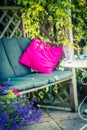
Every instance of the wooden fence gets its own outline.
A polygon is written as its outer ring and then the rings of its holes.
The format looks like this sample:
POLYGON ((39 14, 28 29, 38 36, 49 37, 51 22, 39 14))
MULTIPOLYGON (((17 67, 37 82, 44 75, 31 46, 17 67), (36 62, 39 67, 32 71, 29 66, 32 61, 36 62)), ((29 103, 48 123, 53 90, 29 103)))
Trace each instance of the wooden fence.
MULTIPOLYGON (((24 31, 25 25, 24 26, 22 19, 21 21, 20 11, 21 7, 17 6, 13 7, 15 6, 0 6, 0 38, 5 37, 15 37, 22 36, 29 37, 29 33, 26 34, 24 31)), ((50 34, 51 30, 55 29, 54 28, 54 24, 55 24, 53 20, 53 23, 49 24, 47 19, 50 17, 48 15, 45 21, 43 21, 43 22, 41 26, 40 25, 42 35, 44 35, 44 37, 48 37, 50 40, 51 41, 55 41, 56 38, 56 34, 53 33, 52 37, 50 34)))
MULTIPOLYGON (((0 38, 5 37, 15 37, 22 36, 29 37, 29 33, 28 32, 26 33, 25 34, 24 29, 26 25, 25 26, 22 20, 21 21, 20 11, 21 7, 17 6, 0 6, 0 38)), ((51 15, 48 15, 45 20, 44 22, 43 20, 40 26, 41 36, 42 34, 44 38, 46 38, 50 39, 51 43, 53 41, 56 41, 57 35, 57 31, 55 27, 55 21, 47 22, 50 20, 48 20, 50 16, 51 15)))
POLYGON ((23 36, 23 32, 22 21, 20 15, 20 7, 9 7, 11 6, 8 7, 0 6, 0 38, 5 37, 12 37, 23 36))

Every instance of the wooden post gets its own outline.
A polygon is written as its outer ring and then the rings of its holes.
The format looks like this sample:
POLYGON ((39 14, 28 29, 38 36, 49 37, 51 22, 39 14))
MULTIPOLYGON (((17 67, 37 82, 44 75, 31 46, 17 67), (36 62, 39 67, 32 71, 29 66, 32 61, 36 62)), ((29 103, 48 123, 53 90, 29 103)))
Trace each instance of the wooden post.
MULTIPOLYGON (((78 109, 78 102, 77 89, 76 75, 76 71, 75 68, 72 68, 73 77, 72 78, 72 86, 70 88, 70 93, 71 103, 71 107, 72 111, 77 111, 78 109)), ((73 44, 73 33, 72 29, 69 29, 69 40, 70 44, 73 44)), ((74 58, 74 52, 73 48, 71 52, 72 58, 73 60, 74 58)), ((71 18, 69 19, 70 23, 72 23, 71 18)))

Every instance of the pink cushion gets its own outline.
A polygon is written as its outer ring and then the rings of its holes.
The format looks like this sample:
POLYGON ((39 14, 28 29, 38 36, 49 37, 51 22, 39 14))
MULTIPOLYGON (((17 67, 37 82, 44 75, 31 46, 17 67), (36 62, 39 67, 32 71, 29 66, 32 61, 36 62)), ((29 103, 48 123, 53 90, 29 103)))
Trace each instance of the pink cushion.
POLYGON ((36 72, 48 73, 52 72, 55 68, 57 64, 58 64, 60 59, 62 55, 62 47, 53 47, 49 45, 48 45, 42 41, 36 38, 34 39, 33 39, 31 43, 27 48, 19 60, 20 64, 21 62, 22 64, 32 68, 32 69, 38 71, 36 72))

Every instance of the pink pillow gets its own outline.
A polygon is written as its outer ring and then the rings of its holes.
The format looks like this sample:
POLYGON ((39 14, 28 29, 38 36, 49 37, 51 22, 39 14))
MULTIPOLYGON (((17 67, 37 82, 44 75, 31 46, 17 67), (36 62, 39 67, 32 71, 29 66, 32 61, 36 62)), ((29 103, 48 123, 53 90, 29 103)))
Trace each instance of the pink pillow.
POLYGON ((57 64, 58 64, 60 59, 62 55, 62 47, 53 47, 49 45, 48 45, 42 41, 36 38, 34 39, 33 39, 31 43, 27 48, 19 60, 20 64, 21 62, 22 64, 32 68, 32 69, 38 71, 36 72, 48 73, 52 72, 55 68, 57 64))

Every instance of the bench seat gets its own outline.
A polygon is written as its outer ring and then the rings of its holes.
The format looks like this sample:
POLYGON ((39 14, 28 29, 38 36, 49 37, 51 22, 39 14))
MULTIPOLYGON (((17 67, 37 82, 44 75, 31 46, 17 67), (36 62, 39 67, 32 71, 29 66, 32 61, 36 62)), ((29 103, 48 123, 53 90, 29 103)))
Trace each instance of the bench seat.
POLYGON ((69 79, 71 79, 72 75, 72 71, 64 71, 60 70, 60 71, 58 70, 53 71, 51 74, 50 74, 34 73, 25 75, 21 77, 18 77, 10 78, 6 80, 1 81, 0 84, 4 84, 7 80, 11 80, 9 81, 13 84, 12 89, 15 88, 17 88, 20 92, 22 94, 34 91, 38 89, 46 88, 47 87, 51 85, 59 83, 63 81, 65 81, 69 79))

